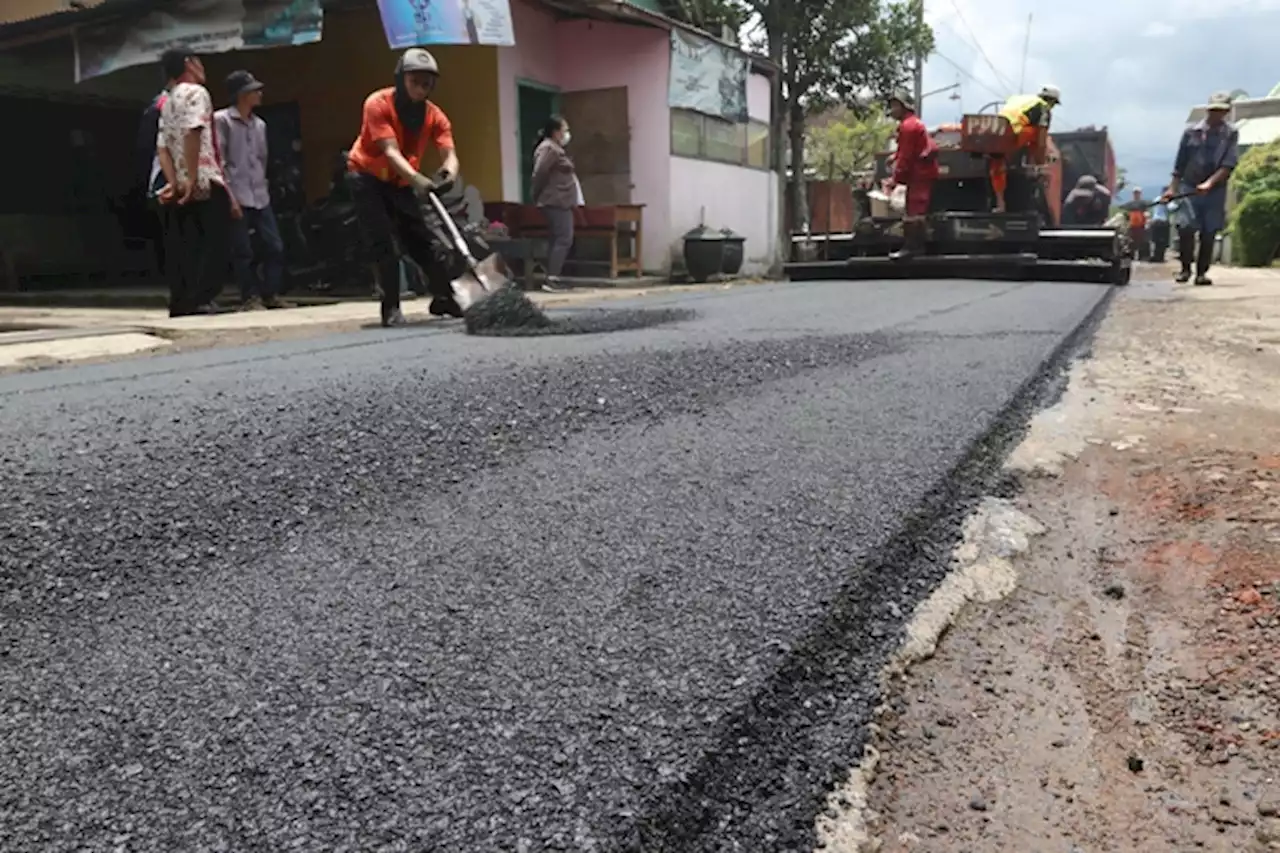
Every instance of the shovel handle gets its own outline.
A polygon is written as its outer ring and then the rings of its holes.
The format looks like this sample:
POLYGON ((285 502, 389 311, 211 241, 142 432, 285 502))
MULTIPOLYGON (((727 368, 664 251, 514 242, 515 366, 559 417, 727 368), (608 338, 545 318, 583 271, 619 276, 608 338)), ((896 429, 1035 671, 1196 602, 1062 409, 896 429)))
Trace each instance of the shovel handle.
POLYGON ((476 262, 466 242, 452 217, 444 206, 434 190, 428 190, 426 195, 435 212, 454 243, 455 249, 465 257, 471 267, 475 266, 476 262))

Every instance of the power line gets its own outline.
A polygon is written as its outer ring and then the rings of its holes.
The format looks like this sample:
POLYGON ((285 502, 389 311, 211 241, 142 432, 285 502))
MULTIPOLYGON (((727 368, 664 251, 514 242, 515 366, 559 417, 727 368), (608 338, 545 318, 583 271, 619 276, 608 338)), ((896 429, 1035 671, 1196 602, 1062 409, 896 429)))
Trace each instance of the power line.
POLYGON ((990 93, 997 98, 1003 100, 1008 97, 1007 93, 1002 93, 974 75, 956 61, 941 53, 934 51, 933 55, 952 66, 959 73, 990 93))
POLYGON ((995 67, 968 23, 956 0, 950 0, 952 6, 955 10, 960 21, 969 35, 973 46, 996 77, 997 81, 1013 89, 1012 83, 995 67))

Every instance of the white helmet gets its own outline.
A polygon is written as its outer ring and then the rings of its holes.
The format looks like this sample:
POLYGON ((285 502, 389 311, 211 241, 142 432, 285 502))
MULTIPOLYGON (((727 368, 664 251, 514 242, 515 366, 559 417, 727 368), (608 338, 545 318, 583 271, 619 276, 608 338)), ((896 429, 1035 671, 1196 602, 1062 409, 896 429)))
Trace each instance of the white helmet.
POLYGON ((1061 94, 1060 90, 1056 85, 1046 84, 1041 89, 1038 94, 1040 98, 1053 101, 1059 103, 1061 102, 1061 94))

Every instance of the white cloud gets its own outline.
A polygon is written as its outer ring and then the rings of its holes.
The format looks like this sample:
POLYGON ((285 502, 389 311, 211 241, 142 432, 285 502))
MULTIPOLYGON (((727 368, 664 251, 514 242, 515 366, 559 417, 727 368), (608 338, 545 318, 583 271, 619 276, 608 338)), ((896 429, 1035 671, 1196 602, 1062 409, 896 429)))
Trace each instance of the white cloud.
POLYGON ((1164 21, 1156 20, 1152 20, 1141 33, 1144 38, 1156 39, 1172 37, 1177 34, 1178 30, 1171 24, 1164 21))

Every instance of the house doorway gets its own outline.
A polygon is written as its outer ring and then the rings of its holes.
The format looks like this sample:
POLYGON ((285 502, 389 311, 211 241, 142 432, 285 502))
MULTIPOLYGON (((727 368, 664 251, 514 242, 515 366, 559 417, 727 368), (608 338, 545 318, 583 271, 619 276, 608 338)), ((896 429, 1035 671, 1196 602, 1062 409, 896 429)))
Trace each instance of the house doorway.
POLYGON ((560 97, 558 90, 552 87, 530 81, 518 81, 518 143, 520 154, 522 201, 527 204, 533 203, 531 186, 534 152, 540 131, 549 117, 559 111, 560 97))

